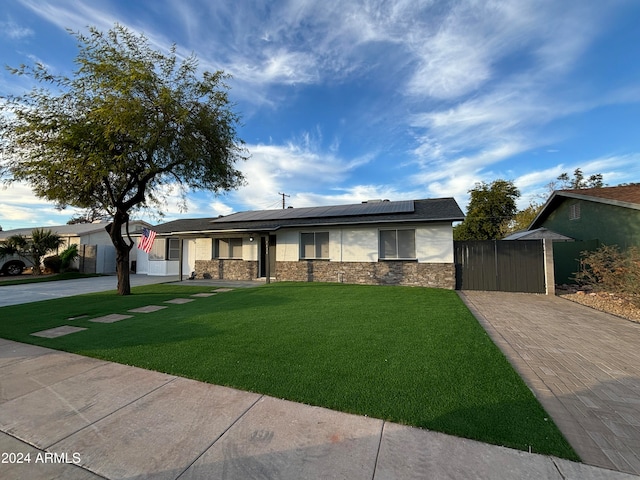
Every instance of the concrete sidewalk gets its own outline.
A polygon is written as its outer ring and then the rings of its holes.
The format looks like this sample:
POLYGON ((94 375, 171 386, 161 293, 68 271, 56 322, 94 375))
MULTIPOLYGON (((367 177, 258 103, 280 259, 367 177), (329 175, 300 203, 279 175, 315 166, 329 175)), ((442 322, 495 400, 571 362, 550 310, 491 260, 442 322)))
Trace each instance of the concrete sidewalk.
POLYGON ((0 469, 0 478, 7 479, 249 479, 306 479, 329 478, 356 480, 415 479, 630 479, 639 477, 546 456, 532 454, 369 418, 342 413, 132 367, 0 339, 0 469))
POLYGON ((553 296, 498 292, 464 291, 460 295, 536 396, 578 454, 585 463, 640 475, 640 324, 611 315, 553 296))

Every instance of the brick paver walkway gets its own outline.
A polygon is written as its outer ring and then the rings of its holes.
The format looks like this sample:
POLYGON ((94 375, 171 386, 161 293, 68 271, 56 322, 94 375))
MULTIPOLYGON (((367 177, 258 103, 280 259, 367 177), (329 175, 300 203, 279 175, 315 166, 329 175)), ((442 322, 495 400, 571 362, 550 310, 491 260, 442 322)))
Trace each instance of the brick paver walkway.
POLYGON ((517 293, 464 291, 459 294, 532 390, 585 463, 640 475, 640 325, 557 297, 517 293))

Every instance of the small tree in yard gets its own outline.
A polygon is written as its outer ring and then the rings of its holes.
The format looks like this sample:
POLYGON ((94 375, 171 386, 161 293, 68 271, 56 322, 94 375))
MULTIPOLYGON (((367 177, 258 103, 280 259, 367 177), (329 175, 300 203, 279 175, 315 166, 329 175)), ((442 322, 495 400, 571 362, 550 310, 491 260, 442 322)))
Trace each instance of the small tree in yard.
POLYGON ((508 227, 517 211, 516 200, 521 194, 512 181, 498 179, 489 184, 484 182, 475 184, 475 188, 469 190, 470 201, 467 207, 466 219, 459 225, 454 228, 454 240, 488 240, 500 238, 508 231, 508 227))
POLYGON ((46 254, 58 248, 64 243, 61 237, 50 230, 38 229, 33 230, 30 238, 20 235, 16 235, 9 237, 0 244, 0 255, 17 255, 24 259, 33 262, 33 275, 40 275, 42 272, 41 268, 42 260, 46 254))
POLYGON ((4 98, 0 119, 0 146, 6 163, 0 167, 4 172, 6 181, 27 181, 38 196, 54 201, 61 208, 68 206, 105 211, 113 218, 109 233, 116 252, 118 294, 130 294, 129 253, 134 243, 128 232, 128 223, 132 212, 144 207, 161 207, 162 189, 167 186, 178 186, 184 198, 188 189, 206 189, 216 193, 238 187, 243 181, 242 175, 233 165, 246 157, 242 141, 237 138, 236 129, 239 119, 229 102, 224 72, 198 74, 197 62, 194 56, 178 61, 175 46, 166 54, 151 49, 146 37, 133 34, 123 27, 117 25, 105 35, 92 27, 88 35, 74 34, 79 44, 79 54, 76 60, 77 69, 71 78, 54 75, 42 64, 14 69, 12 73, 27 76, 56 88, 56 92, 37 87, 23 96, 4 98))

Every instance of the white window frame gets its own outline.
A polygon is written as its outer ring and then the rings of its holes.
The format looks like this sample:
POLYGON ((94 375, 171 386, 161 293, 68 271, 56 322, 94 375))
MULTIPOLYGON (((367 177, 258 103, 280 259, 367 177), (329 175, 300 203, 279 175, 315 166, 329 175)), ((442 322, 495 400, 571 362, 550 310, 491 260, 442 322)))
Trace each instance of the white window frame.
POLYGON ((303 260, 310 260, 317 259, 326 260, 330 259, 330 255, 329 251, 330 245, 330 237, 328 231, 317 231, 312 232, 301 232, 299 239, 299 258, 303 260), (312 243, 305 243, 303 236, 306 236, 307 239, 312 238, 312 243), (309 247, 314 251, 306 251, 305 246, 309 247))
POLYGON ((384 260, 416 260, 416 232, 415 228, 396 228, 394 229, 380 229, 378 234, 379 244, 379 259, 384 260), (406 253, 400 250, 406 248, 399 245, 398 238, 398 232, 402 232, 400 236, 406 236, 410 232, 410 239, 411 245, 408 245, 412 251, 412 255, 407 256, 400 253, 406 253), (394 243, 388 243, 390 239, 394 243), (386 236, 390 238, 382 238, 386 236), (393 234, 392 238, 389 236, 393 234))

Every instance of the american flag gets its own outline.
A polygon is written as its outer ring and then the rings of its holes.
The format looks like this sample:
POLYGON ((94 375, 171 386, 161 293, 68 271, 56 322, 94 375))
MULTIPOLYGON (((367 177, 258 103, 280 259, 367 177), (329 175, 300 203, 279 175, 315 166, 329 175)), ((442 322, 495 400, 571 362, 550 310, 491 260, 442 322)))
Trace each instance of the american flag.
POLYGON ((148 253, 151 251, 155 237, 156 237, 156 232, 146 228, 142 228, 142 235, 138 244, 138 248, 148 253))

